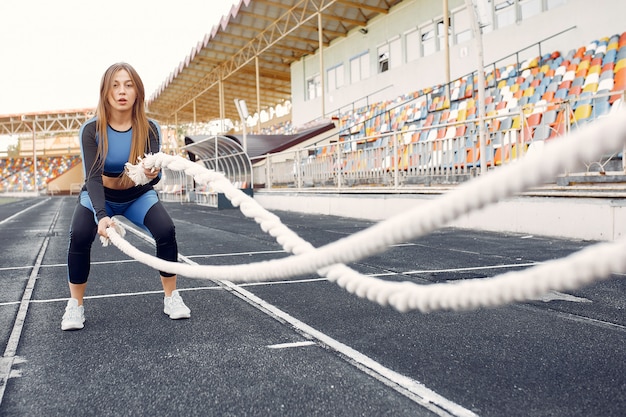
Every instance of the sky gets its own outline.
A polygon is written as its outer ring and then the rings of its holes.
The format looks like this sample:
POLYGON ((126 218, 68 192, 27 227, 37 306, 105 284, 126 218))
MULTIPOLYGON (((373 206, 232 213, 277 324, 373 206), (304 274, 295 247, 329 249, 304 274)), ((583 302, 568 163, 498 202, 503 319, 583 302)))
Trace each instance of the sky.
POLYGON ((142 78, 148 99, 202 40, 240 0, 0 0, 0 115, 91 108, 97 106, 100 79, 107 68, 113 63, 123 61, 132 65, 142 78))

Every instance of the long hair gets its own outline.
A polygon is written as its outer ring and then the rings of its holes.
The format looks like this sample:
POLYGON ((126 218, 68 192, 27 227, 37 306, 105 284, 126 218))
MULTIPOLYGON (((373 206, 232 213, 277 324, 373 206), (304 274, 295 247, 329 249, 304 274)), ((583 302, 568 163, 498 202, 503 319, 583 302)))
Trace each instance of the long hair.
MULTIPOLYGON (((133 163, 137 163, 138 158, 144 156, 151 128, 145 110, 145 91, 143 83, 137 72, 131 65, 122 62, 111 65, 105 72, 101 80, 99 101, 96 110, 97 121, 96 122, 96 129, 99 140, 98 143, 98 154, 96 159, 99 169, 103 169, 105 160, 108 152, 108 142, 107 129, 110 111, 110 105, 108 101, 108 97, 112 84, 113 77, 119 70, 126 70, 130 76, 132 82, 136 91, 136 99, 133 105, 132 114, 132 140, 129 158, 129 162, 133 163)), ((122 180, 125 185, 131 186, 135 185, 129 177, 124 175, 122 180)))

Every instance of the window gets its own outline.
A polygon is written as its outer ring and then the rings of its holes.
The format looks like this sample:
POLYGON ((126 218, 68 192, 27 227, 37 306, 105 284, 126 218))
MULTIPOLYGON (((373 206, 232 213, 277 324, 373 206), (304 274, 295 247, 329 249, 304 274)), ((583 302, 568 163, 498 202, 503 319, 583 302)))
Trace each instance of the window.
MULTIPOLYGON (((438 46, 438 50, 446 49, 445 48, 445 44, 446 28, 443 20, 437 22, 437 34, 439 39, 438 46)), ((448 19, 448 45, 451 45, 452 36, 450 22, 448 19)))
POLYGON ((525 0, 520 2, 520 6, 521 18, 523 20, 539 14, 542 12, 542 0, 525 0))
POLYGON ((457 44, 465 42, 472 39, 472 34, 470 16, 468 9, 464 9, 453 15, 455 41, 457 44))
POLYGON ((378 48, 378 73, 381 73, 386 72, 389 68, 389 46, 390 45, 386 44, 378 48))
MULTIPOLYGON (((423 56, 427 56, 432 54, 445 47, 445 27, 443 19, 425 26, 421 30, 421 39, 423 56)), ((451 28, 448 26, 448 33, 451 34, 451 28)), ((449 44, 451 41, 451 35, 449 38, 449 44)))
POLYGON ((356 83, 360 81, 369 77, 369 52, 365 52, 355 57, 350 60, 350 65, 351 83, 356 83))
POLYGON ((494 5, 496 20, 496 28, 501 28, 516 23, 516 13, 515 0, 494 0, 494 5))
POLYGON ((390 40, 388 43, 381 46, 377 49, 378 55, 378 72, 381 73, 393 68, 401 66, 402 62, 402 52, 401 39, 399 36, 394 39, 390 40))
POLYGON ((343 86, 344 84, 344 67, 343 63, 331 68, 327 71, 328 87, 328 92, 333 91, 343 86))
POLYGON ((320 78, 319 74, 318 74, 306 80, 307 92, 307 99, 312 100, 318 97, 321 97, 321 85, 320 78))
POLYGON ((389 48, 390 60, 389 64, 390 68, 396 68, 402 65, 402 52, 401 39, 399 36, 389 42, 389 48))
POLYGON ((409 62, 416 60, 420 57, 420 39, 418 30, 414 30, 406 34, 405 38, 406 48, 406 61, 409 62))
POLYGON ((422 29, 421 33, 421 41, 423 53, 423 56, 427 56, 436 52, 437 48, 436 47, 436 41, 434 25, 431 24, 422 29))
POLYGON ((547 10, 550 10, 556 7, 563 5, 568 1, 566 0, 547 0, 547 10))

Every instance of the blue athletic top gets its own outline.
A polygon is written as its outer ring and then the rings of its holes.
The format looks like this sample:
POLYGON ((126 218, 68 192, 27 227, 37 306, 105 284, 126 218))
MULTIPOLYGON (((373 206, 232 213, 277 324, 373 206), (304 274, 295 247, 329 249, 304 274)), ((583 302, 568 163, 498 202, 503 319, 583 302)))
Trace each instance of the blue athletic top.
MULTIPOLYGON (((104 165, 104 169, 96 167, 98 143, 98 137, 96 129, 97 118, 92 118, 81 126, 79 134, 85 181, 83 189, 87 191, 91 200, 98 221, 107 216, 105 205, 106 201, 118 202, 122 203, 134 200, 149 190, 160 180, 160 175, 147 184, 133 187, 126 190, 115 190, 103 186, 102 175, 113 177, 120 177, 124 172, 125 163, 128 162, 132 140, 132 128, 124 132, 118 131, 107 125, 108 150, 104 165)), ((160 150, 160 139, 161 135, 160 126, 154 120, 149 120, 149 137, 146 143, 146 154, 155 153, 160 150)))

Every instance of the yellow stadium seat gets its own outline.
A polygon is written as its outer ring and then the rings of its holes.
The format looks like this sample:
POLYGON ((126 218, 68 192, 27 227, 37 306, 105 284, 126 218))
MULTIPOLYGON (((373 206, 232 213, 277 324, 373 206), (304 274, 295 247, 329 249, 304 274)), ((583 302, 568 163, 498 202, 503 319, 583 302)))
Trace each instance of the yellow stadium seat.
POLYGON ((614 73, 616 73, 621 69, 626 67, 626 58, 625 58, 617 61, 614 67, 614 73))
POLYGON ((590 117, 592 112, 592 108, 591 104, 580 104, 576 109, 574 113, 573 119, 572 121, 574 122, 578 122, 586 119, 590 117))
POLYGON ((589 83, 591 84, 587 84, 583 89, 582 92, 589 92, 594 93, 597 91, 598 87, 598 83, 589 83))

